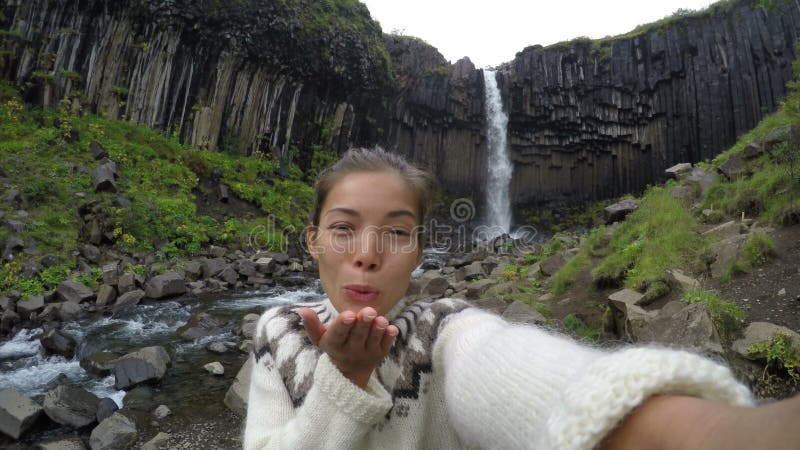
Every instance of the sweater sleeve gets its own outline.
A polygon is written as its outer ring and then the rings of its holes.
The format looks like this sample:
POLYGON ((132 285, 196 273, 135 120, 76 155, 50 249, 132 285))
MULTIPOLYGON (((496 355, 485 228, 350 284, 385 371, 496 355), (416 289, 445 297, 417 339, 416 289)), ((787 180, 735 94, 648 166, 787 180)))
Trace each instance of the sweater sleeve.
MULTIPOLYGON (((248 398, 248 406, 244 439, 244 449, 329 449, 356 448, 373 425, 385 415, 392 405, 390 396, 373 376, 364 390, 346 379, 323 352, 317 361, 313 373, 313 382, 302 404, 294 407, 275 360, 268 352, 253 363, 248 398)), ((259 325, 257 333, 264 332, 265 328, 259 325)))
POLYGON ((592 449, 629 413, 650 396, 661 393, 694 396, 738 406, 753 405, 753 398, 748 389, 738 382, 728 368, 687 351, 648 347, 632 347, 612 352, 591 348, 533 326, 513 325, 492 314, 471 308, 450 317, 444 322, 434 349, 434 363, 443 368, 446 401, 451 422, 465 443, 483 448, 527 448, 592 449))

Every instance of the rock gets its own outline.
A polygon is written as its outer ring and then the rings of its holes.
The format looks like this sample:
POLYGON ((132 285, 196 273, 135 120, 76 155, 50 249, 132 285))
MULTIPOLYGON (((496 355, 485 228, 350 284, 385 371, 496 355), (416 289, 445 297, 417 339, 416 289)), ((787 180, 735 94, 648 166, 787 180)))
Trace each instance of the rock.
MULTIPOLYGON (((608 299, 612 305, 618 303, 622 303, 631 305, 635 305, 639 306, 641 302, 644 297, 644 295, 636 291, 629 289, 623 289, 613 293, 609 295, 608 299)), ((624 308, 617 308, 621 310, 624 308)))
POLYGON ((503 318, 510 322, 514 323, 543 324, 547 322, 547 319, 540 313, 523 302, 517 301, 513 301, 505 310, 502 315, 503 318))
POLYGON ((167 367, 170 362, 170 358, 165 349, 160 346, 153 346, 144 348, 138 351, 127 354, 118 360, 114 366, 115 384, 116 389, 128 389, 140 383, 160 381, 166 373, 167 367))
POLYGON ((737 235, 712 244, 710 248, 715 257, 714 261, 711 265, 711 273, 713 278, 718 279, 723 278, 733 263, 739 259, 742 247, 747 238, 747 235, 737 235))
POLYGON ((606 223, 609 224, 623 220, 627 215, 639 208, 639 202, 632 199, 626 199, 609 206, 604 209, 606 217, 606 223))
POLYGON ((84 285, 84 284, 68 280, 59 284, 56 290, 62 300, 77 303, 94 299, 95 296, 91 289, 84 285))
POLYGON ((43 406, 45 412, 50 419, 57 423, 77 428, 83 427, 95 422, 99 398, 93 394, 79 387, 65 385, 61 385, 47 392, 45 395, 43 406))
POLYGON ((297 262, 293 262, 289 265, 288 270, 292 272, 302 272, 303 270, 303 265, 297 262))
POLYGON ((106 284, 102 284, 99 288, 97 293, 96 304, 102 306, 108 305, 113 303, 116 298, 116 290, 113 285, 106 284))
POLYGON ((77 343, 75 339, 57 329, 49 329, 39 341, 47 354, 56 354, 61 355, 70 360, 74 356, 77 343))
POLYGON ((191 316, 186 324, 178 328, 176 332, 181 339, 192 341, 201 338, 222 333, 223 324, 219 319, 207 313, 196 313, 191 316))
POLYGON ((437 274, 435 277, 428 279, 421 289, 421 295, 428 297, 441 297, 450 286, 450 283, 446 277, 437 274))
POLYGON ((42 265, 46 268, 48 268, 57 265, 61 263, 61 259, 56 256, 49 254, 47 254, 42 257, 40 261, 42 265))
POLYGON ((18 301, 16 307, 16 311, 23 317, 29 317, 31 313, 37 312, 43 310, 45 305, 44 297, 40 295, 30 296, 27 300, 22 300, 18 301))
POLYGON ((6 197, 6 202, 10 204, 16 208, 21 204, 22 200, 22 196, 20 191, 16 189, 12 189, 7 192, 6 197))
POLYGON ((241 417, 245 417, 246 415, 251 374, 253 362, 253 358, 249 357, 237 374, 231 386, 225 394, 224 403, 228 408, 241 417))
POLYGON ((57 309, 57 316, 62 322, 66 322, 74 320, 83 316, 85 312, 81 305, 76 303, 68 302, 61 302, 59 303, 52 303, 51 305, 57 309))
POLYGON ((793 136, 797 136, 800 132, 800 128, 795 125, 788 125, 774 128, 762 139, 762 146, 766 152, 771 153, 775 147, 784 142, 790 141, 793 136))
POLYGON ((77 436, 56 438, 41 442, 36 445, 36 450, 86 450, 86 447, 80 437, 77 436))
POLYGON ((115 182, 115 172, 109 164, 103 164, 96 168, 92 173, 92 181, 95 192, 110 192, 114 193, 118 191, 115 182))
POLYGON ((229 265, 217 276, 227 283, 232 285, 235 284, 238 279, 238 273, 229 265))
POLYGON ((106 264, 102 266, 102 279, 103 283, 111 286, 115 286, 118 284, 119 276, 119 264, 115 262, 111 262, 113 263, 106 264))
POLYGON ((117 288, 118 292, 118 295, 122 295, 128 292, 132 291, 136 289, 136 282, 135 275, 131 273, 121 274, 118 280, 117 288))
POLYGON ((5 226, 13 233, 18 233, 16 234, 22 233, 26 230, 27 226, 23 222, 16 220, 12 220, 10 219, 5 222, 5 226))
POLYGON ((240 343, 239 348, 239 352, 247 354, 251 352, 253 347, 253 341, 250 339, 245 339, 240 343))
POLYGON ((486 275, 484 271, 483 266, 480 261, 475 261, 471 263, 460 268, 456 271, 454 276, 456 281, 460 281, 464 280, 469 281, 483 277, 486 275))
POLYGON ((269 274, 273 273, 277 264, 273 258, 263 257, 256 260, 255 264, 258 271, 264 274, 269 274))
POLYGON ((58 387, 58 386, 65 385, 69 383, 69 379, 67 375, 63 373, 60 373, 54 377, 47 382, 42 390, 48 391, 52 390, 58 387))
POLYGON ((118 404, 112 399, 107 397, 99 400, 96 416, 97 422, 99 423, 114 414, 119 408, 118 404))
POLYGON ((785 288, 783 288, 779 290, 777 294, 779 296, 785 296, 786 294, 787 293, 785 288))
POLYGON ((742 156, 747 160, 754 159, 763 154, 763 148, 755 142, 751 142, 753 143, 748 144, 742 152, 742 156))
POLYGON ((108 156, 106 151, 100 144, 93 140, 90 144, 90 150, 94 159, 96 160, 100 160, 108 156))
POLYGON ((552 276, 568 261, 563 252, 557 252, 540 262, 540 272, 546 276, 552 276))
POLYGON ((224 258, 215 258, 213 259, 207 259, 203 261, 201 266, 203 277, 207 279, 219 275, 228 265, 224 258))
POLYGON ((156 419, 161 420, 167 417, 172 414, 172 412, 167 406, 162 404, 163 405, 160 405, 154 410, 153 415, 156 419))
POLYGON ((769 344, 776 335, 781 334, 788 336, 792 346, 796 351, 800 351, 800 335, 787 327, 777 325, 767 322, 752 322, 746 327, 743 338, 734 341, 731 347, 735 352, 750 360, 757 360, 766 358, 765 352, 749 352, 752 346, 758 344, 769 344))
POLYGON ((147 283, 145 289, 146 297, 154 299, 159 299, 171 297, 184 294, 186 293, 186 286, 184 278, 182 274, 176 272, 172 272, 156 276, 150 279, 147 283))
POLYGON ((203 368, 208 372, 214 375, 219 376, 224 374, 224 368, 221 363, 215 361, 204 365, 203 368))
POLYGON ((115 179, 119 178, 118 177, 117 167, 115 162, 107 157, 103 157, 99 162, 100 166, 101 165, 109 166, 108 167, 111 171, 112 172, 115 179))
POLYGON ((248 259, 241 259, 236 262, 236 271, 241 275, 245 277, 250 277, 258 275, 258 269, 256 263, 248 259))
POLYGON ((4 251, 3 249, 2 259, 6 261, 12 261, 17 253, 21 252, 24 248, 24 242, 18 238, 12 237, 8 237, 5 242, 4 251))
POLYGON ((207 350, 213 353, 222 354, 227 352, 227 348, 225 344, 221 342, 211 342, 213 343, 209 343, 206 347, 207 350))
POLYGON ((0 311, 11 310, 15 310, 16 306, 16 302, 12 301, 10 298, 6 297, 0 297, 0 311))
POLYGON ((0 329, 4 334, 12 330, 15 324, 19 323, 21 318, 15 311, 11 310, 5 310, 0 317, 0 329))
POLYGON ((674 285, 680 287, 684 291, 701 287, 699 281, 695 279, 685 275, 681 270, 676 269, 668 270, 670 277, 670 282, 674 285))
POLYGON ((720 339, 712 318, 705 304, 701 303, 686 305, 680 301, 673 301, 657 312, 648 325, 636 331, 635 341, 640 342, 654 342, 684 348, 692 348, 704 352, 719 354, 723 353, 720 339))
POLYGON ((37 263, 33 260, 29 260, 25 262, 22 272, 20 274, 22 278, 27 279, 32 279, 40 276, 41 272, 39 268, 37 263))
POLYGON ((33 425, 42 413, 43 408, 25 395, 14 389, 6 388, 8 389, 0 389, 0 431, 14 439, 19 439, 21 435, 33 425))
POLYGON ((675 186, 670 192, 670 196, 676 199, 687 203, 694 199, 694 193, 690 187, 686 186, 675 186))
POLYGON ((221 258, 225 256, 227 254, 228 250, 224 247, 213 245, 212 244, 209 248, 209 252, 212 257, 215 258, 221 258))
POLYGON ((202 264, 197 261, 185 261, 182 264, 186 279, 193 281, 197 280, 202 274, 202 264))
POLYGON ((104 377, 109 375, 113 370, 116 362, 119 356, 113 353, 107 352, 98 352, 100 353, 95 353, 81 359, 80 362, 80 366, 89 374, 96 377, 104 377))
POLYGON ((689 186, 698 186, 702 197, 705 197, 710 187, 717 183, 718 178, 716 174, 706 172, 703 168, 695 167, 692 171, 690 176, 685 179, 684 183, 689 186))
POLYGON ((145 296, 145 292, 139 289, 137 289, 120 295, 117 299, 112 308, 112 310, 115 314, 122 310, 130 308, 138 304, 145 296))
POLYGON ((737 236, 741 234, 747 233, 747 227, 738 222, 734 221, 728 221, 702 233, 702 235, 706 236, 713 235, 717 236, 723 239, 737 236))
POLYGON ((729 156, 727 161, 720 165, 717 170, 725 176, 729 180, 733 180, 737 178, 741 175, 743 168, 744 163, 743 158, 741 153, 735 153, 729 156))
POLYGON ((88 261, 95 264, 99 261, 101 252, 99 248, 94 245, 90 244, 85 244, 80 246, 80 254, 88 261))
POLYGON ((496 284, 496 280, 486 279, 480 280, 468 283, 467 290, 467 298, 472 299, 476 299, 482 296, 487 289, 493 285, 496 284))
POLYGON ((154 438, 142 445, 141 450, 154 450, 165 449, 168 447, 168 443, 171 436, 169 433, 159 432, 154 438))
POLYGON ((246 339, 252 339, 255 333, 257 326, 260 315, 259 317, 257 314, 247 314, 242 320, 241 325, 239 331, 240 336, 246 339))
POLYGON ((680 179, 681 176, 691 171, 693 167, 691 163, 679 163, 665 170, 665 175, 666 173, 667 178, 680 179))
POLYGON ((122 450, 132 448, 137 438, 137 431, 134 423, 128 418, 119 412, 116 412, 99 424, 92 432, 90 438, 90 444, 91 450, 122 450))
POLYGON ((230 194, 229 189, 226 185, 220 183, 219 188, 219 201, 223 203, 228 203, 230 198, 230 194))

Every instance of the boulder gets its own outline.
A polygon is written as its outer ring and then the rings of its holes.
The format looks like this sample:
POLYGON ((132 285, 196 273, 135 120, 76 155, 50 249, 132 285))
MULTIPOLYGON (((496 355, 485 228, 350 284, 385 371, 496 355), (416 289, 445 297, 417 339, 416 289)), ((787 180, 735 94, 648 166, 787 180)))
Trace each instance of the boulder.
POLYGON ((715 173, 708 173, 703 168, 695 167, 692 171, 690 176, 685 179, 685 184, 689 186, 697 186, 700 190, 702 196, 705 197, 710 187, 717 183, 718 177, 715 173))
POLYGON ((213 353, 222 354, 227 352, 227 347, 224 343, 220 342, 211 342, 213 343, 209 343, 206 347, 207 350, 213 353))
POLYGON ((90 444, 91 450, 122 450, 132 448, 137 438, 137 430, 134 423, 128 418, 119 412, 115 412, 94 428, 90 436, 90 444))
POLYGON ((705 304, 697 303, 686 305, 680 301, 672 301, 654 315, 649 315, 649 325, 635 330, 634 340, 638 342, 653 342, 683 348, 691 348, 702 352, 720 354, 724 353, 720 339, 712 318, 705 304))
POLYGON ((113 285, 107 284, 102 284, 99 288, 97 293, 96 302, 97 305, 103 306, 111 304, 115 301, 117 295, 116 290, 113 285))
POLYGON ((224 375, 224 368, 221 363, 216 361, 204 365, 203 367, 205 371, 211 374, 218 376, 224 375))
POLYGON ((187 280, 194 281, 198 279, 202 274, 202 264, 197 261, 185 261, 181 264, 185 275, 184 275, 187 280))
POLYGON ((5 226, 13 233, 23 233, 27 228, 26 223, 16 220, 9 219, 5 222, 5 226))
POLYGON ((94 245, 90 244, 85 244, 80 246, 80 254, 88 261, 95 264, 99 261, 101 253, 100 249, 94 245))
POLYGON ((229 188, 225 185, 220 183, 219 188, 219 201, 223 203, 228 203, 230 198, 230 192, 229 188))
POLYGON ((546 276, 553 276, 568 260, 563 252, 557 252, 540 262, 540 272, 546 276))
POLYGON ((89 374, 96 377, 104 377, 110 375, 119 356, 113 353, 107 352, 98 352, 100 353, 95 353, 81 359, 80 362, 80 366, 89 374))
POLYGON ((191 316, 186 324, 178 328, 176 332, 181 339, 192 341, 197 339, 222 333, 223 322, 208 313, 196 313, 191 316))
POLYGON ((800 127, 793 125, 788 125, 774 128, 762 139, 762 145, 765 151, 769 153, 773 151, 775 147, 783 142, 789 142, 793 136, 798 136, 800 133, 800 127))
POLYGON ((476 299, 482 296, 492 285, 496 284, 496 280, 486 279, 481 279, 467 284, 467 298, 472 299, 476 299))
POLYGON ((788 336, 792 347, 800 352, 800 335, 787 327, 777 325, 767 322, 752 322, 747 327, 742 338, 735 341, 732 345, 731 349, 746 358, 752 360, 764 359, 767 356, 762 352, 751 352, 751 346, 758 344, 769 344, 776 335, 781 334, 788 336))
POLYGON ((238 279, 238 273, 229 265, 222 270, 218 275, 220 279, 231 285, 235 284, 238 279))
POLYGON ((255 261, 256 268, 260 273, 265 274, 270 274, 274 272, 276 267, 277 263, 273 258, 267 257, 262 257, 255 261))
POLYGON ((239 274, 245 277, 250 277, 258 275, 258 268, 255 262, 248 259, 241 259, 236 262, 236 269, 239 274))
POLYGON ((61 302, 57 303, 51 303, 50 305, 56 308, 57 317, 63 322, 71 321, 83 316, 85 312, 81 305, 77 303, 69 302, 61 302))
POLYGON ((151 346, 128 354, 118 359, 114 366, 115 384, 116 389, 128 389, 138 384, 149 382, 156 382, 161 380, 166 373, 167 367, 170 362, 170 358, 165 349, 160 346, 151 346))
POLYGON ((436 274, 437 275, 427 280, 421 289, 421 295, 428 297, 440 297, 444 294, 447 289, 451 287, 449 281, 446 277, 436 274))
POLYGON ((209 248, 209 254, 214 258, 220 258, 224 257, 227 253, 228 252, 227 248, 219 246, 213 245, 212 244, 209 248))
POLYGON ((470 281, 486 276, 483 266, 480 261, 475 261, 462 267, 456 271, 455 276, 456 281, 461 281, 463 280, 470 281))
POLYGON ((212 259, 207 259, 203 261, 201 266, 203 277, 207 279, 219 275, 228 265, 224 258, 214 258, 212 259))
POLYGON ((699 281, 695 279, 684 274, 681 270, 677 269, 672 269, 667 271, 670 277, 670 282, 673 286, 680 287, 684 291, 692 289, 696 289, 700 287, 699 281))
POLYGON ((84 285, 84 284, 68 280, 59 284, 56 291, 62 300, 77 303, 94 299, 95 296, 91 289, 84 285))
POLYGON ((19 439, 22 434, 33 425, 42 413, 43 408, 25 395, 14 389, 0 389, 0 431, 14 439, 19 439))
POLYGON ((714 235, 719 237, 723 239, 737 236, 743 234, 747 232, 747 227, 741 223, 733 220, 719 225, 702 233, 705 236, 714 235))
POLYGON ((98 161, 108 156, 108 154, 104 148, 100 144, 93 140, 90 144, 90 150, 94 159, 98 161))
POLYGON ((756 158, 763 154, 763 150, 759 144, 755 142, 751 142, 753 143, 748 144, 742 152, 742 156, 747 160, 755 159, 756 158))
POLYGON ((513 301, 503 312, 502 317, 508 321, 514 323, 543 324, 547 322, 547 319, 540 313, 526 304, 520 301, 513 301))
POLYGON ((241 323, 239 330, 239 335, 246 339, 252 339, 255 333, 260 316, 257 314, 251 313, 244 316, 241 323))
POLYGON ((112 309, 115 314, 125 309, 130 308, 138 304, 145 296, 145 292, 139 289, 137 289, 126 293, 119 296, 113 306, 112 309))
POLYGON ((92 173, 92 181, 95 192, 117 192, 117 188, 115 182, 115 172, 111 165, 107 164, 104 164, 97 167, 92 173))
POLYGON ((48 268, 57 265, 61 263, 61 259, 59 257, 49 254, 47 254, 42 257, 40 261, 42 265, 46 268, 48 268))
POLYGON ((104 165, 108 167, 111 172, 113 173, 114 179, 117 179, 118 177, 117 167, 115 162, 107 157, 103 157, 99 162, 100 165, 104 165))
POLYGON ((14 310, 4 310, 0 319, 0 331, 6 333, 12 330, 15 324, 20 322, 21 318, 14 310))
POLYGON ((107 397, 102 399, 98 402, 98 406, 96 416, 97 422, 99 423, 109 417, 120 408, 117 404, 113 399, 107 397))
POLYGON ((156 276, 150 279, 147 283, 145 289, 145 293, 146 297, 154 299, 159 299, 171 297, 184 294, 186 293, 186 284, 182 274, 176 272, 172 272, 156 276))
POLYGON ((747 239, 747 235, 737 235, 712 244, 710 248, 715 257, 714 262, 710 265, 712 278, 719 279, 724 277, 732 264, 740 258, 741 254, 741 249, 744 243, 747 239))
POLYGON ((154 410, 153 415, 156 419, 161 420, 162 420, 172 414, 172 411, 167 406, 162 404, 163 405, 160 405, 154 410))
POLYGON ((117 286, 120 273, 119 275, 119 264, 115 262, 111 262, 113 263, 106 264, 102 266, 102 279, 103 283, 113 286, 117 286))
POLYGON ((631 305, 635 305, 640 306, 643 299, 644 295, 634 290, 628 289, 623 289, 613 293, 609 295, 608 299, 612 305, 617 306, 617 309, 621 310, 625 309, 618 305, 622 303, 631 305))
MULTIPOLYGON (((503 313, 505 309, 507 309, 508 305, 506 302, 496 297, 482 297, 482 298, 471 300, 472 304, 481 309, 495 313, 499 315, 503 313)), ((467 299, 469 294, 467 291, 467 299)))
POLYGON ((157 435, 147 442, 142 445, 141 450, 156 450, 168 448, 169 439, 171 438, 171 434, 163 432, 159 432, 157 435))
POLYGON ((17 301, 16 310, 22 317, 29 317, 31 313, 38 312, 45 308, 45 304, 44 297, 40 295, 29 296, 26 300, 17 301))
POLYGON ((691 163, 679 163, 665 170, 665 175, 666 173, 667 178, 678 179, 683 175, 691 171, 693 167, 691 163))
POLYGON ((95 422, 99 398, 93 394, 79 387, 66 385, 60 385, 46 393, 43 404, 44 411, 50 419, 57 423, 77 428, 83 427, 95 422))
POLYGON ((8 237, 5 242, 2 258, 5 261, 12 261, 17 253, 21 252, 24 248, 24 242, 16 237, 8 237))
POLYGON ((232 384, 226 393, 224 400, 225 405, 236 414, 242 417, 246 416, 249 389, 252 367, 254 362, 252 357, 249 357, 237 374, 232 384))
POLYGON ((727 161, 720 165, 717 170, 722 174, 729 180, 733 180, 739 177, 743 171, 744 163, 743 157, 741 153, 735 153, 729 156, 727 161))
POLYGON ((131 273, 126 273, 119 276, 117 286, 118 296, 134 290, 137 288, 137 283, 135 275, 131 273))
POLYGON ((684 204, 688 204, 694 197, 694 192, 690 187, 686 186, 675 186, 670 192, 670 196, 680 201, 685 202, 684 204))
POLYGON ((42 346, 47 354, 56 354, 61 355, 70 360, 74 356, 77 345, 75 339, 57 329, 50 329, 39 339, 42 346))
POLYGON ((606 223, 609 224, 623 220, 627 215, 639 208, 639 202, 632 199, 626 199, 609 206, 605 208, 606 223))

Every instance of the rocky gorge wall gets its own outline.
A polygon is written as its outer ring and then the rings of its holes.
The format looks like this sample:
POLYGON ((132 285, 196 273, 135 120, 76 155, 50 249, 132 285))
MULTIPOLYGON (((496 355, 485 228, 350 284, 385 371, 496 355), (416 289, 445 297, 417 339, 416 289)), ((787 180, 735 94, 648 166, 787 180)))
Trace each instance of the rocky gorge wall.
MULTIPOLYGON (((393 80, 376 81, 382 69, 360 41, 329 40, 318 58, 294 62, 290 48, 299 26, 283 28, 273 45, 258 45, 258 28, 293 19, 262 12, 265 22, 249 22, 249 17, 233 17, 227 27, 200 26, 180 0, 137 1, 147 12, 106 1, 0 0, 3 28, 0 73, 4 78, 28 83, 26 93, 29 101, 51 106, 79 91, 89 109, 110 118, 132 120, 180 137, 185 142, 213 150, 223 148, 295 158, 305 168, 311 164, 313 145, 340 152, 350 146, 382 144, 433 170, 447 192, 482 202, 487 163, 482 73, 467 58, 449 64, 434 48, 415 38, 385 35, 381 38, 391 61, 393 80), (333 80, 313 68, 318 59, 331 68, 333 80)), ((664 169, 678 162, 695 162, 715 156, 777 106, 791 77, 795 43, 800 33, 800 3, 788 0, 769 12, 750 0, 730 1, 706 14, 683 18, 634 36, 595 41, 580 39, 548 47, 534 46, 519 52, 514 60, 497 68, 499 85, 509 116, 509 139, 514 170, 510 195, 515 206, 559 200, 576 201, 604 198, 636 190, 661 179, 664 169)), ((369 37, 381 32, 373 27, 359 32, 369 37)), ((261 7, 267 3, 252 0, 246 3, 261 7)))

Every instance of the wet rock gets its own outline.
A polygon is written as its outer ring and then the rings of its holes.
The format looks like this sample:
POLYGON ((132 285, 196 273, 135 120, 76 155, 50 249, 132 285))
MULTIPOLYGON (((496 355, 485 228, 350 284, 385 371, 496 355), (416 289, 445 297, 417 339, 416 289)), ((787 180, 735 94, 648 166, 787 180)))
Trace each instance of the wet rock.
POLYGON ((70 359, 74 356, 77 343, 70 335, 64 333, 57 329, 49 329, 40 339, 41 344, 47 354, 58 354, 70 359))
POLYGON ((231 386, 226 393, 224 400, 224 404, 231 410, 238 415, 242 417, 246 416, 251 372, 252 370, 253 358, 249 357, 237 374, 231 386))
POLYGON ((115 181, 115 172, 109 164, 104 164, 96 168, 92 173, 92 181, 95 192, 109 192, 116 193, 117 189, 115 181))
POLYGON ((64 373, 60 373, 54 377, 47 382, 43 388, 46 392, 54 389, 60 386, 69 384, 69 380, 68 376, 64 373))
POLYGON ((61 385, 46 393, 43 404, 44 410, 48 417, 55 422, 60 424, 78 428, 91 424, 96 420, 96 416, 99 398, 93 394, 79 387, 65 385, 61 385))
POLYGON ((225 344, 221 342, 211 342, 213 343, 209 343, 206 347, 207 350, 213 353, 222 354, 227 352, 227 348, 225 344))
POLYGON ((108 154, 104 148, 100 144, 93 140, 90 144, 90 150, 94 159, 96 160, 100 160, 108 156, 108 154))
POLYGON ((239 352, 247 354, 251 352, 253 348, 253 341, 250 339, 245 339, 240 343, 239 348, 239 352))
POLYGON ((153 450, 164 449, 168 447, 168 443, 171 436, 169 433, 159 432, 154 438, 142 445, 141 450, 153 450))
POLYGON ((255 262, 248 259, 241 259, 235 262, 237 263, 235 268, 238 273, 243 276, 246 277, 256 276, 258 273, 258 268, 255 262))
POLYGON ((68 280, 59 284, 56 291, 62 300, 77 303, 94 299, 95 296, 91 289, 84 285, 84 284, 68 280))
POLYGON ((501 316, 510 322, 514 323, 543 324, 547 322, 547 319, 540 313, 523 302, 517 301, 513 301, 505 310, 501 316))
POLYGON ((43 408, 25 395, 14 389, 0 389, 0 431, 14 439, 19 439, 21 435, 33 425, 42 413, 43 408))
POLYGON ((27 299, 18 301, 16 307, 16 311, 23 317, 29 317, 31 313, 41 311, 45 306, 44 297, 40 295, 34 295, 36 296, 31 296, 27 299))
POLYGON ((172 297, 186 293, 186 286, 184 278, 182 274, 176 272, 172 272, 156 276, 150 279, 147 283, 145 289, 145 293, 146 297, 154 299, 160 299, 172 297))
POLYGON ((717 170, 725 176, 729 180, 733 180, 737 178, 742 174, 744 163, 743 158, 741 153, 735 153, 729 156, 727 161, 720 165, 717 170))
POLYGON ((766 358, 765 352, 750 352, 753 345, 770 343, 776 335, 782 334, 788 337, 793 348, 800 352, 800 335, 789 328, 767 322, 752 322, 747 327, 742 338, 735 341, 731 346, 732 350, 746 358, 752 360, 757 360, 766 358))
POLYGON ((277 263, 273 258, 263 257, 256 260, 255 263, 257 269, 260 273, 267 274, 272 274, 275 270, 277 263))
POLYGON ((192 315, 186 324, 180 327, 176 332, 181 339, 192 341, 197 339, 222 333, 223 322, 208 313, 198 313, 192 315))
POLYGON ((203 277, 207 279, 219 275, 228 265, 224 258, 215 258, 211 259, 207 259, 203 262, 201 267, 202 269, 203 277))
POLYGON ((20 322, 21 318, 15 311, 11 310, 5 310, 0 317, 0 329, 4 333, 11 331, 13 329, 14 325, 20 322))
POLYGON ((2 259, 6 261, 12 261, 17 253, 21 252, 24 248, 24 242, 16 237, 8 237, 5 242, 2 259))
POLYGON ((56 314, 60 321, 65 322, 71 321, 84 316, 85 312, 81 305, 76 303, 68 302, 51 303, 51 305, 56 309, 56 314))
POLYGON ((235 283, 238 279, 238 275, 236 271, 229 265, 218 275, 222 280, 231 285, 235 283))
POLYGON ((98 423, 102 422, 102 421, 111 416, 115 412, 119 410, 119 406, 117 404, 113 399, 107 397, 102 399, 98 402, 98 406, 96 414, 96 419, 98 423))
POLYGON ((606 223, 609 224, 623 220, 627 215, 639 208, 639 202, 632 199, 626 199, 611 205, 605 208, 606 223))
POLYGON ((163 405, 160 405, 154 410, 153 415, 156 419, 161 420, 167 417, 172 414, 172 412, 167 406, 162 404, 163 405))
POLYGON ((86 447, 80 437, 76 436, 66 437, 56 438, 41 442, 36 445, 36 450, 86 450, 86 447))
POLYGON ((224 374, 224 368, 221 363, 216 361, 204 365, 203 367, 205 371, 211 374, 216 376, 220 376, 224 374))
POLYGON ((139 289, 124 293, 126 294, 119 295, 111 310, 116 314, 124 309, 130 308, 138 304, 145 296, 145 292, 139 289))
POLYGON ((197 280, 202 274, 202 264, 197 261, 184 261, 182 264, 186 279, 193 281, 197 280))
POLYGON ((784 295, 785 297, 787 292, 785 288, 783 288, 778 291, 777 295, 783 297, 784 295))
POLYGON ((91 450, 122 450, 132 448, 137 438, 137 430, 134 423, 128 418, 119 412, 116 412, 99 424, 92 432, 90 438, 90 444, 91 450))
POLYGON ((256 328, 260 317, 258 314, 251 313, 244 316, 241 323, 239 330, 239 335, 246 339, 252 339, 255 333, 256 328))
POLYGON ((676 179, 680 179, 681 176, 688 173, 692 170, 692 163, 679 163, 665 170, 665 173, 668 178, 676 179))
POLYGON ((110 375, 119 356, 116 354, 108 352, 99 352, 80 359, 80 366, 89 374, 96 377, 104 377, 110 375))
POLYGON ((96 304, 102 306, 108 305, 113 303, 116 298, 116 290, 113 285, 106 284, 102 284, 99 288, 97 294, 96 304))
POLYGON ((115 384, 116 389, 128 389, 140 383, 160 381, 166 373, 167 367, 170 362, 170 358, 165 349, 160 346, 152 346, 127 354, 119 359, 114 366, 115 384))

